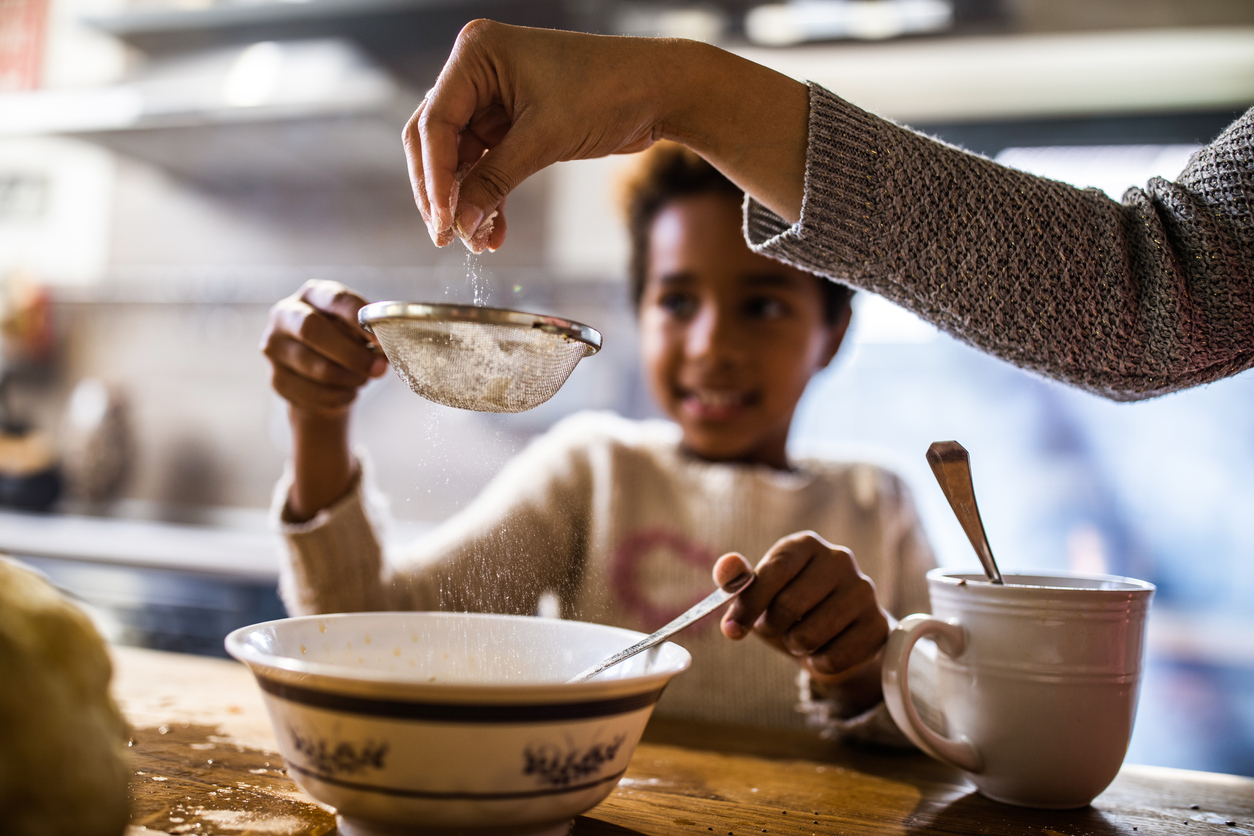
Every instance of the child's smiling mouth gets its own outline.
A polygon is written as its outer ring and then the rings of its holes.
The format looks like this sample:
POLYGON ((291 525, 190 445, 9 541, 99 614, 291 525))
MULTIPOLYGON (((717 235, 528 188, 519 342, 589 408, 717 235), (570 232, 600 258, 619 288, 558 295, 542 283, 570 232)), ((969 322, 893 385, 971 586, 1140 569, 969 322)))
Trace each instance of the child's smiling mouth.
POLYGON ((739 389, 697 387, 689 389, 683 388, 676 390, 682 412, 689 417, 702 421, 727 421, 737 417, 760 400, 760 395, 756 392, 739 389))

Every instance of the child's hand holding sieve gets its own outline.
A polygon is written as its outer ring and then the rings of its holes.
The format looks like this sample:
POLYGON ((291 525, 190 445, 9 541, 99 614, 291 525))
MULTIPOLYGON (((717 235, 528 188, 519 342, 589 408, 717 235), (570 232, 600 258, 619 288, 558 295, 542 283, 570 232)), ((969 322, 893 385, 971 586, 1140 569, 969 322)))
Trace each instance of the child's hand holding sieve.
POLYGON ((348 426, 350 408, 362 384, 385 373, 388 363, 369 335, 357 323, 357 312, 367 301, 338 282, 310 280, 294 294, 273 305, 260 348, 272 364, 272 386, 290 405, 289 415, 292 431, 293 479, 284 513, 285 520, 299 522, 308 520, 343 496, 352 486, 359 468, 349 448, 348 426))
POLYGON ((329 417, 347 414, 360 386, 386 372, 387 360, 378 350, 373 337, 357 324, 357 311, 368 302, 338 282, 312 280, 271 308, 268 325, 262 340, 261 349, 272 364, 272 387, 297 410, 329 417))

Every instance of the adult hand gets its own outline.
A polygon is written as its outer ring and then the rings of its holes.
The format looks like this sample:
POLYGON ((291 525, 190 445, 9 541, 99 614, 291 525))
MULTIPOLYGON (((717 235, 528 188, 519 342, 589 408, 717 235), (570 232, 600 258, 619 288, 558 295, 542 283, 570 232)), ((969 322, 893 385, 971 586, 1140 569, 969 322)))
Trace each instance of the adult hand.
MULTIPOLYGON (((723 634, 735 641, 755 632, 771 645, 797 659, 816 681, 826 684, 840 684, 865 673, 876 662, 888 635, 891 618, 879 605, 873 581, 860 572, 851 551, 831 544, 812 532, 803 532, 780 539, 756 566, 756 580, 729 605, 721 624, 723 634)), ((716 583, 725 583, 744 571, 746 561, 738 554, 723 555, 715 565, 714 575, 716 583)))
POLYGON ((387 359, 374 348, 374 338, 357 324, 357 312, 367 301, 338 282, 312 280, 304 284, 297 292, 275 304, 271 309, 268 324, 262 339, 261 349, 272 365, 272 387, 297 410, 326 417, 337 417, 347 413, 360 387, 370 379, 382 375, 387 367, 387 359))
POLYGON ((691 41, 600 36, 508 26, 481 20, 466 25, 437 81, 406 126, 403 136, 414 197, 434 242, 441 247, 460 236, 476 252, 500 247, 505 237, 503 198, 527 177, 554 162, 641 151, 658 139, 671 139, 689 146, 768 206, 794 221, 799 214, 804 174, 808 92, 802 84, 714 47, 691 41))

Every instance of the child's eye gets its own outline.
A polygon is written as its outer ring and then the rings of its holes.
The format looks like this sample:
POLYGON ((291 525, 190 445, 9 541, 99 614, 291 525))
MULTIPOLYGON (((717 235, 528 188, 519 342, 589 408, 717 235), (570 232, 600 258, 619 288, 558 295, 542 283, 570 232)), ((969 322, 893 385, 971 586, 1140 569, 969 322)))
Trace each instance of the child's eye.
POLYGON ((696 310, 696 299, 688 294, 678 293, 668 293, 659 298, 658 305, 674 317, 685 318, 691 316, 696 310))
POLYGON ((780 299, 769 297, 756 297, 746 301, 746 313, 753 318, 772 319, 783 317, 789 313, 789 307, 780 299))

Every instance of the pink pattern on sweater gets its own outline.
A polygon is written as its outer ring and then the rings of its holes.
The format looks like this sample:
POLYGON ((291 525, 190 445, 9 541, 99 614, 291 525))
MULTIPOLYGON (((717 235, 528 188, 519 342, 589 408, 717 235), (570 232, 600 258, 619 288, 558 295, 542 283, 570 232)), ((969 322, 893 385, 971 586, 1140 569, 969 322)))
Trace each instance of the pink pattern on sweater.
MULTIPOLYGON (((707 591, 698 592, 691 600, 681 606, 659 604, 651 594, 652 590, 643 585, 640 576, 640 568, 646 556, 656 549, 666 549, 673 559, 689 565, 711 570, 718 556, 707 547, 688 539, 680 533, 662 528, 649 528, 630 533, 620 543, 611 556, 609 569, 611 581, 623 609, 637 618, 644 629, 652 632, 675 618, 707 595, 707 591)), ((717 619, 708 618, 688 629, 705 629, 717 619)))

